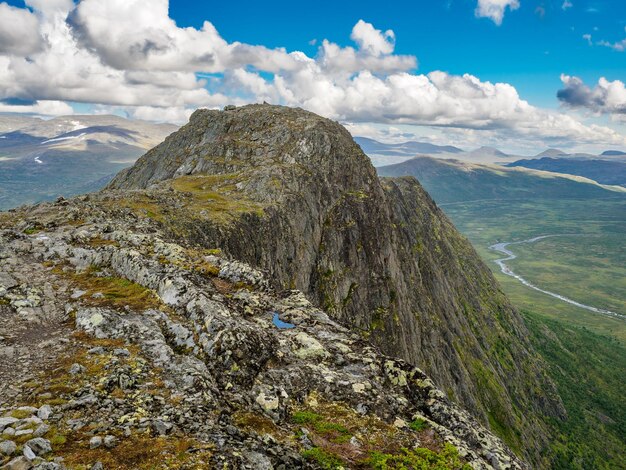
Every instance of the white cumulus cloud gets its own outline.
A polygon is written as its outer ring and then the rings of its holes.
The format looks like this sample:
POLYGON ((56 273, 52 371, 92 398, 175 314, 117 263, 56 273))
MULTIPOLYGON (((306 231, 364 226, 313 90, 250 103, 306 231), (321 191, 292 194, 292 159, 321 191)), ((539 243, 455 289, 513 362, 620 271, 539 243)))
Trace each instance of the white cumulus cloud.
POLYGON ((283 102, 290 105, 299 106, 339 120, 353 122, 369 122, 462 128, 489 131, 495 130, 525 138, 572 140, 588 142, 603 140, 619 143, 626 142, 623 136, 609 128, 601 126, 586 126, 569 115, 540 109, 520 98, 515 88, 509 84, 484 82, 472 75, 457 76, 438 71, 427 74, 398 73, 380 77, 366 71, 357 74, 348 81, 337 82, 326 76, 316 63, 310 62, 306 71, 277 77, 276 86, 283 102))
POLYGON ((294 62, 284 49, 269 49, 262 46, 253 46, 235 42, 230 44, 222 38, 212 24, 206 20, 200 30, 193 28, 181 28, 168 16, 169 0, 82 0, 71 15, 69 21, 75 35, 82 46, 94 49, 106 64, 121 70, 138 69, 173 71, 187 70, 192 71, 219 72, 230 68, 251 65, 264 70, 272 71, 293 67, 294 62))
POLYGON ((507 8, 511 11, 517 10, 520 6, 519 0, 478 0, 477 6, 475 12, 476 16, 490 18, 496 25, 501 25, 507 8))
POLYGON ((27 9, 23 9, 10 6, 6 3, 0 3, 0 54, 6 54, 27 55, 42 49, 43 45, 43 39, 40 34, 39 29, 39 23, 37 17, 27 9))
POLYGON ((374 56, 378 56, 390 54, 394 51, 395 45, 395 33, 391 30, 383 31, 375 29, 373 25, 362 20, 359 20, 352 30, 351 39, 355 41, 359 46, 360 49, 374 56))

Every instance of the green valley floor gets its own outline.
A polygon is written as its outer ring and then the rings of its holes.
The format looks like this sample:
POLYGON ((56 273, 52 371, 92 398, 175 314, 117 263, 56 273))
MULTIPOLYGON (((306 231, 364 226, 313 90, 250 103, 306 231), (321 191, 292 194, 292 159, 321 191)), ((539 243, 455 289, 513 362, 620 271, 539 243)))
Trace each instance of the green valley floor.
POLYGON ((626 231, 626 200, 622 198, 537 200, 481 201, 441 204, 442 208, 458 227, 471 241, 493 271, 507 294, 524 315, 531 334, 531 340, 549 365, 550 371, 568 412, 568 419, 564 422, 552 422, 560 438, 552 444, 554 469, 626 468, 622 458, 626 449, 626 397, 623 392, 626 366, 626 249, 623 235, 626 231), (614 312, 625 316, 620 318, 591 312, 529 288, 513 277, 503 274, 493 261, 504 256, 488 248, 493 244, 526 240, 543 235, 558 235, 529 243, 508 246, 518 258, 505 262, 514 272, 540 288, 563 295, 580 303, 614 312))

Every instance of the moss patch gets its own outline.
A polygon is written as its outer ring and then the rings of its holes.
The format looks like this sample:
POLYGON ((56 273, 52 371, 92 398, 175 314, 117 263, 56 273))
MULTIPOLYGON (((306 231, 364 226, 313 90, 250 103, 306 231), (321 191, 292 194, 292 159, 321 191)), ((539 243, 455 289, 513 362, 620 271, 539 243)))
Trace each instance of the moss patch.
POLYGON ((15 223, 15 217, 10 214, 6 212, 0 212, 0 228, 3 229, 7 229, 12 227, 15 223))
POLYGON ((262 436, 268 434, 281 442, 293 441, 293 437, 277 426, 271 419, 264 415, 259 413, 245 412, 241 411, 234 414, 233 421, 237 427, 245 431, 255 433, 262 436))
POLYGON ((220 267, 206 261, 206 257, 212 255, 221 254, 221 250, 214 250, 186 249, 185 251, 188 258, 190 260, 186 268, 197 273, 213 277, 217 276, 220 271, 220 267))
POLYGON ((32 416, 32 413, 28 411, 24 410, 16 410, 18 409, 11 411, 10 416, 17 419, 24 419, 32 416))
MULTIPOLYGON (((111 397, 125 398, 139 414, 142 400, 146 394, 156 394, 169 399, 169 393, 163 382, 160 369, 147 366, 147 361, 140 356, 140 348, 133 344, 126 344, 122 339, 97 339, 83 332, 73 333, 73 339, 65 355, 50 368, 42 373, 39 387, 29 391, 23 398, 26 404, 33 406, 53 403, 50 399, 41 400, 41 394, 71 397, 77 390, 90 384, 100 391, 108 390, 111 397), (134 376, 142 378, 135 384, 137 391, 123 391, 116 387, 111 391, 104 380, 111 372, 110 366, 114 358, 112 350, 123 347, 130 352, 129 356, 114 356, 118 366, 128 368, 134 376), (73 363, 81 364, 85 369, 84 373, 72 376, 68 371, 73 363), (87 351, 95 346, 105 348, 104 353, 94 354, 87 351)), ((119 436, 119 445, 111 450, 105 448, 89 449, 89 440, 96 424, 92 423, 76 433, 53 425, 45 437, 51 441, 54 457, 63 457, 66 466, 74 470, 87 470, 98 460, 108 469, 119 470, 128 468, 143 470, 163 468, 205 469, 212 454, 212 448, 205 443, 179 436, 153 437, 147 432, 135 434, 128 438, 119 436)), ((78 411, 75 417, 80 418, 82 412, 78 411)), ((24 436, 26 440, 33 436, 24 436)))
MULTIPOLYGON (((69 395, 82 386, 87 381, 97 383, 107 375, 110 362, 113 357, 111 353, 99 354, 89 354, 88 350, 94 347, 101 347, 110 349, 119 348, 126 348, 132 354, 127 358, 117 358, 121 365, 128 365, 135 369, 140 365, 137 359, 139 352, 139 347, 132 344, 126 344, 122 339, 97 339, 83 332, 77 332, 72 335, 76 345, 68 349, 62 358, 55 362, 54 366, 46 370, 42 373, 40 381, 27 388, 27 392, 23 397, 23 404, 38 407, 44 404, 55 405, 64 403, 69 395), (70 367, 76 363, 85 367, 85 373, 74 376, 68 373, 70 367), (38 397, 43 393, 50 393, 55 399, 42 399, 38 397)), ((158 378, 158 370, 149 369, 152 382, 158 378)))
POLYGON ((105 239, 100 237, 95 237, 90 239, 87 243, 87 245, 92 246, 90 247, 96 248, 104 246, 113 246, 118 247, 120 246, 118 242, 114 240, 105 239))
POLYGON ((331 470, 340 469, 344 468, 344 462, 334 455, 327 452, 315 446, 314 448, 306 450, 302 452, 302 457, 306 460, 317 463, 316 464, 320 467, 325 470, 331 470))
POLYGON ((131 197, 113 200, 109 202, 115 207, 127 208, 140 217, 149 218, 162 223, 165 219, 163 209, 156 199, 146 194, 139 195, 134 193, 131 197))
POLYGON ((85 303, 98 306, 104 305, 116 308, 122 308, 126 306, 134 310, 140 311, 154 308, 155 310, 164 306, 159 298, 153 291, 125 278, 110 276, 99 276, 97 267, 94 266, 82 273, 66 272, 60 267, 55 268, 55 273, 63 275, 70 278, 80 289, 86 292, 80 299, 85 303))
POLYGON ((219 223, 228 223, 245 213, 251 213, 263 216, 263 206, 251 200, 238 190, 236 184, 242 178, 237 174, 223 174, 221 175, 193 175, 179 177, 171 182, 171 187, 176 191, 183 193, 189 197, 186 206, 193 214, 208 218, 219 223))
POLYGON ((459 456, 457 449, 446 442, 440 452, 434 452, 426 448, 409 449, 403 448, 400 453, 394 455, 377 452, 373 452, 368 461, 370 468, 377 470, 404 470, 408 469, 415 470, 471 470, 472 467, 462 462, 459 456))
POLYGON ((95 461, 101 461, 105 469, 113 470, 123 470, 127 469, 146 470, 163 468, 205 469, 212 454, 210 446, 192 439, 169 437, 152 437, 147 433, 143 435, 136 435, 129 438, 120 439, 119 445, 111 450, 101 448, 89 450, 88 437, 77 434, 69 435, 64 444, 58 446, 54 453, 63 456, 65 465, 76 470, 88 470, 95 461))
MULTIPOLYGON (((387 423, 376 416, 363 416, 344 404, 322 400, 314 393, 309 399, 307 405, 292 412, 290 420, 294 425, 296 434, 301 435, 304 431, 314 447, 305 451, 307 459, 314 461, 323 468, 336 468, 340 465, 349 468, 415 468, 410 466, 392 466, 396 461, 401 463, 404 457, 411 458, 417 462, 417 457, 443 454, 440 459, 454 463, 452 451, 457 452, 451 445, 449 450, 439 439, 433 430, 423 424, 411 426, 401 429, 387 423), (387 467, 374 467, 372 463, 384 461, 388 461, 387 467), (421 448, 412 449, 416 442, 420 442, 421 448), (357 447, 351 443, 353 439, 358 442, 357 447), (379 460, 372 460, 375 456, 379 460)), ((451 466, 442 468, 463 468, 451 466)))

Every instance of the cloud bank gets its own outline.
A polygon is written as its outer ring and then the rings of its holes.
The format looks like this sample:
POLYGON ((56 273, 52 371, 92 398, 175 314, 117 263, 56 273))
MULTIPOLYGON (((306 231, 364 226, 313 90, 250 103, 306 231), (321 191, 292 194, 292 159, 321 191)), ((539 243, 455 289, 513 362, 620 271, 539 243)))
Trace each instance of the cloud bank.
MULTIPOLYGON (((69 112, 67 102, 91 104, 100 112, 123 111, 132 117, 162 121, 184 121, 197 107, 215 107, 261 101, 302 107, 353 126, 362 123, 429 126, 452 130, 459 136, 481 132, 485 135, 542 142, 561 142, 626 144, 626 138, 609 127, 586 125, 568 114, 534 107, 520 97, 514 87, 505 83, 492 83, 471 75, 453 75, 440 71, 422 74, 416 72, 418 63, 415 56, 395 54, 396 35, 390 30, 381 30, 360 19, 351 30, 352 46, 341 46, 328 40, 321 41, 314 57, 302 52, 226 41, 208 20, 200 29, 179 27, 168 15, 169 0, 83 0, 76 5, 70 0, 26 0, 32 11, 0 5, 0 22, 12 21, 15 26, 6 29, 0 24, 0 113, 4 110, 57 114, 69 112), (11 104, 16 102, 30 103, 27 107, 11 104)), ((518 0, 479 0, 476 14, 500 23, 505 10, 519 8, 518 0)))

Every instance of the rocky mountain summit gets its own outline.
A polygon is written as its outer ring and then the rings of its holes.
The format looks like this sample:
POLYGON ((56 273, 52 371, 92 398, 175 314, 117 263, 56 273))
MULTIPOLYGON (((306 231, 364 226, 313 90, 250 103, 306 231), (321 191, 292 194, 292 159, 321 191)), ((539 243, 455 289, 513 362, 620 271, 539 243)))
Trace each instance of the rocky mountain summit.
POLYGON ((563 409, 541 362, 528 343, 526 327, 478 256, 413 178, 379 179, 369 160, 342 126, 305 111, 266 105, 256 105, 217 111, 198 110, 186 125, 121 173, 102 192, 1 214, 0 364, 3 440, 8 468, 207 468, 341 468, 421 468, 426 465, 448 468, 522 468, 526 465, 486 428, 500 435, 523 459, 539 464, 548 433, 538 415, 563 416, 563 409))

